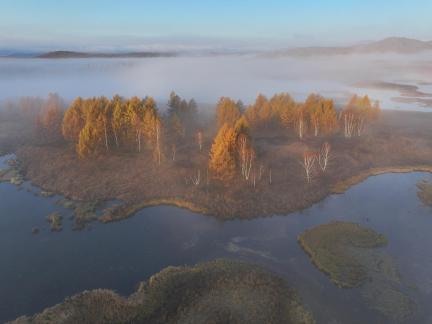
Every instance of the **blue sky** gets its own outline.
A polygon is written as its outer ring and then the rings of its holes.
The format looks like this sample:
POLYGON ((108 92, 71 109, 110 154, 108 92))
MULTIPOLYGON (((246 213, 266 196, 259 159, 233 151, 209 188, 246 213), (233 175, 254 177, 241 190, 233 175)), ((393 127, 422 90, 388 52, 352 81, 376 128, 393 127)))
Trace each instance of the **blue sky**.
POLYGON ((104 48, 113 47, 167 46, 171 44, 193 46, 246 44, 260 46, 286 47, 290 46, 343 44, 378 39, 390 36, 402 36, 432 40, 432 24, 431 20, 432 0, 363 0, 359 1, 339 0, 320 1, 316 0, 291 1, 273 0, 260 1, 252 0, 221 0, 217 1, 177 0, 138 1, 134 0, 0 0, 0 47, 34 47, 104 48))

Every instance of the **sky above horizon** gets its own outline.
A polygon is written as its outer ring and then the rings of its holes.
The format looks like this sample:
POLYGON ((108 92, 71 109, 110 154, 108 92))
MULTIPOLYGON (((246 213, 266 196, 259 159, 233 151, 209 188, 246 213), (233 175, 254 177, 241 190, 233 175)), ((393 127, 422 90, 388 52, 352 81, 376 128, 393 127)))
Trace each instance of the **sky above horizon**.
POLYGON ((430 20, 432 9, 432 0, 365 0, 361 1, 343 0, 307 0, 299 1, 269 0, 265 1, 249 0, 221 0, 217 1, 189 0, 166 0, 150 1, 128 0, 79 0, 69 1, 47 0, 0 0, 0 48, 41 49, 124 49, 166 48, 245 47, 278 47, 351 44, 393 36, 400 36, 432 41, 432 30, 430 20))

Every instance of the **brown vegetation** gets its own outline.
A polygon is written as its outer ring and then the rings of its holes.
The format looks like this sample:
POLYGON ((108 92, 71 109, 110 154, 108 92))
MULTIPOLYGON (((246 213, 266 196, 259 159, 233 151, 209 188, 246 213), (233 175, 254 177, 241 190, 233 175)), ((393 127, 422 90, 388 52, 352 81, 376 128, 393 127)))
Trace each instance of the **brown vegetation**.
POLYGON ((216 260, 207 263, 199 264, 193 267, 170 267, 151 277, 148 282, 141 283, 137 291, 128 298, 124 298, 108 290, 99 290, 87 291, 67 299, 63 303, 47 309, 41 313, 30 317, 21 317, 11 323, 19 324, 32 323, 36 324, 43 323, 83 323, 209 323, 315 323, 311 315, 303 308, 294 292, 289 288, 284 280, 255 266, 239 262, 220 260, 216 260))
MULTIPOLYGON (((61 193, 72 199, 86 201, 123 200, 124 206, 110 212, 113 216, 105 220, 127 217, 147 202, 171 200, 186 202, 195 209, 221 218, 248 217, 285 213, 304 208, 342 187, 341 182, 369 170, 379 169, 383 172, 410 166, 415 170, 428 170, 432 156, 432 136, 429 130, 431 118, 429 114, 393 112, 382 112, 382 119, 376 120, 379 110, 367 97, 353 97, 345 108, 338 112, 330 100, 312 94, 305 103, 296 103, 288 94, 277 94, 269 100, 260 95, 255 102, 244 111, 240 103, 224 98, 219 104, 219 114, 224 116, 222 107, 232 107, 237 120, 228 122, 219 128, 211 121, 204 121, 197 112, 194 100, 187 102, 172 92, 168 105, 170 110, 165 114, 160 114, 151 98, 78 99, 68 108, 63 121, 63 135, 75 145, 46 145, 21 147, 17 152, 25 176, 46 190, 61 193), (344 137, 344 114, 354 115, 354 131, 351 138, 344 137), (314 161, 305 177, 304 152, 311 152, 314 161), (303 127, 302 137, 299 141, 298 117, 299 104, 301 106, 303 127)), ((347 183, 356 183, 351 179, 347 183)))

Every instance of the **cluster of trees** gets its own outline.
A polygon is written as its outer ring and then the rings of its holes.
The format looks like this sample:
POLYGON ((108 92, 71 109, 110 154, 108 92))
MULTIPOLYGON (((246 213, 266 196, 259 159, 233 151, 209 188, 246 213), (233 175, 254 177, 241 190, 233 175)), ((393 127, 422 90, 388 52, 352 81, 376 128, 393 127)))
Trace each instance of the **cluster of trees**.
MULTIPOLYGON (((361 97, 353 96, 345 107, 338 114, 333 101, 316 94, 310 94, 304 103, 297 103, 288 93, 279 93, 268 99, 263 95, 259 94, 254 103, 244 110, 242 105, 229 98, 223 97, 219 100, 216 110, 216 118, 219 131, 214 141, 210 154, 209 169, 214 173, 215 177, 223 180, 231 179, 238 170, 244 179, 249 180, 251 170, 256 156, 250 136, 250 129, 271 128, 282 126, 294 130, 301 140, 308 134, 316 137, 321 135, 334 133, 343 127, 345 137, 349 138, 355 135, 361 135, 367 123, 378 118, 380 111, 379 102, 372 103, 368 96, 361 97)), ((311 181, 313 170, 318 163, 322 172, 326 171, 330 155, 330 145, 326 142, 319 152, 305 152, 301 163, 305 171, 307 182, 311 181)))
POLYGON ((197 109, 197 104, 193 98, 187 101, 179 96, 174 92, 171 92, 170 97, 168 103, 168 109, 166 118, 168 126, 171 131, 171 136, 174 140, 177 139, 181 139, 186 136, 186 132, 194 127, 196 123, 197 109))
POLYGON ((285 127, 294 129, 300 138, 303 138, 310 130, 316 137, 321 133, 327 133, 334 132, 337 128, 337 114, 332 100, 325 99, 321 96, 315 94, 311 94, 304 103, 297 103, 288 93, 281 93, 275 95, 268 100, 265 96, 259 95, 256 99, 255 103, 246 109, 245 115, 252 128, 272 127, 280 125, 285 127))
POLYGON ((344 136, 347 138, 350 138, 356 135, 361 136, 365 128, 365 124, 372 121, 378 119, 380 112, 380 107, 378 101, 372 103, 368 96, 361 97, 354 95, 343 110, 341 114, 341 118, 343 121, 344 136))
POLYGON ((161 128, 161 119, 158 113, 155 101, 150 96, 143 99, 136 97, 125 99, 119 96, 115 96, 111 100, 105 97, 99 97, 87 99, 76 98, 69 108, 65 112, 62 125, 62 133, 64 138, 68 141, 76 145, 76 150, 80 157, 85 157, 104 150, 108 151, 112 148, 134 150, 140 152, 145 144, 152 149, 156 159, 160 162, 161 154, 160 142, 161 128))
MULTIPOLYGON (((176 144, 184 138, 187 130, 195 130, 197 118, 197 105, 194 99, 187 101, 179 97, 176 93, 172 92, 168 104, 168 109, 165 115, 160 114, 155 101, 152 97, 138 98, 139 97, 123 98, 117 95, 110 99, 103 97, 97 97, 86 99, 77 97, 65 112, 61 125, 61 133, 64 139, 75 145, 76 150, 80 157, 86 157, 104 151, 117 150, 141 152, 145 149, 152 151, 155 160, 159 165, 164 156, 164 142, 171 141, 172 160, 175 160, 176 144)), ((201 151, 202 148, 203 135, 201 130, 197 135, 197 141, 201 151)))
MULTIPOLYGON (((76 147, 79 157, 87 157, 102 151, 121 150, 140 152, 146 149, 152 152, 155 161, 160 164, 164 156, 164 147, 169 144, 172 160, 176 159, 177 144, 187 135, 194 135, 199 151, 203 151, 204 131, 197 127, 197 104, 193 99, 186 101, 172 91, 169 98, 167 111, 163 116, 159 113, 155 100, 151 97, 140 98, 136 97, 126 98, 115 96, 111 99, 100 97, 85 99, 77 97, 63 115, 63 102, 57 95, 50 94, 47 100, 41 101, 36 123, 38 131, 45 136, 55 138, 61 136, 76 147)), ((331 134, 342 128, 345 137, 360 136, 367 123, 376 119, 380 111, 379 104, 371 101, 367 96, 363 97, 353 96, 345 107, 337 113, 333 101, 316 94, 309 95, 305 102, 296 102, 288 93, 278 93, 269 99, 259 94, 253 104, 245 108, 242 102, 223 97, 218 102, 216 112, 217 134, 211 147, 208 168, 214 178, 225 181, 233 178, 237 173, 248 182, 255 167, 257 155, 253 143, 251 133, 259 129, 282 127, 292 129, 301 140, 307 135, 316 137, 325 134, 331 134)), ((315 166, 319 165, 322 172, 326 171, 330 154, 330 145, 326 142, 319 152, 306 152, 301 162, 309 182, 315 166)), ((192 178, 191 183, 199 183, 201 176, 200 171, 192 178)))
POLYGON ((231 180, 235 175, 239 168, 241 171, 241 175, 245 180, 249 180, 254 160, 256 155, 249 132, 249 127, 245 118, 241 117, 233 124, 226 122, 220 128, 215 138, 210 152, 209 169, 212 173, 213 177, 222 181, 231 180))
POLYGON ((380 110, 378 102, 372 103, 368 96, 361 97, 353 96, 339 115, 336 110, 333 101, 316 94, 309 95, 305 102, 297 103, 288 93, 278 93, 269 99, 261 94, 256 98, 255 103, 246 108, 244 112, 238 102, 226 97, 221 98, 218 104, 216 113, 218 126, 221 127, 225 122, 232 126, 243 115, 252 129, 267 128, 283 125, 284 127, 294 129, 300 139, 309 134, 316 136, 323 134, 329 134, 337 131, 340 126, 344 128, 346 137, 350 137, 356 134, 360 136, 364 129, 366 123, 377 118, 380 110))

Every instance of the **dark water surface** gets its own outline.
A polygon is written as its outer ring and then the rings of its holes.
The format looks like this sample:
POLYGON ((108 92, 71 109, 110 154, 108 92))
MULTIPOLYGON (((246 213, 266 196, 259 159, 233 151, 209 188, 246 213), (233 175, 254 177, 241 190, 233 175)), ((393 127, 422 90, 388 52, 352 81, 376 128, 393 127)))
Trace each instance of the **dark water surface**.
MULTIPOLYGON (((163 206, 145 209, 132 218, 122 222, 103 225, 95 224, 88 230, 78 232, 72 230, 71 212, 55 204, 59 197, 44 198, 33 194, 39 190, 26 183, 20 188, 3 182, 0 186, 0 322, 13 319, 19 315, 32 314, 62 301, 65 297, 87 289, 108 288, 125 295, 132 293, 139 282, 170 265, 185 265, 221 257, 240 259, 259 263, 287 278, 291 286, 296 288, 307 308, 311 310, 318 323, 393 323, 390 319, 370 308, 358 289, 340 289, 333 285, 328 278, 315 268, 297 243, 297 236, 308 228, 334 220, 352 221, 370 227, 388 237, 389 245, 382 249, 394 257, 407 292, 417 304, 416 315, 410 319, 409 323, 432 323, 432 212, 432 208, 423 206, 416 195, 416 183, 422 179, 431 179, 430 174, 418 173, 404 174, 389 174, 372 177, 341 195, 333 195, 304 211, 283 216, 276 216, 245 221, 235 220, 222 223, 212 218, 176 208, 163 206), (53 211, 59 211, 64 216, 63 231, 59 233, 51 233, 45 217, 53 211), (33 227, 38 227, 41 231, 36 236, 31 233, 33 227)), ((0 157, 0 168, 8 157, 0 157)))

